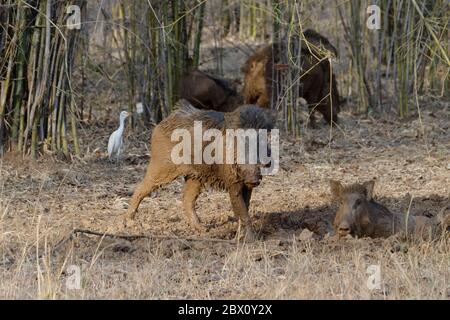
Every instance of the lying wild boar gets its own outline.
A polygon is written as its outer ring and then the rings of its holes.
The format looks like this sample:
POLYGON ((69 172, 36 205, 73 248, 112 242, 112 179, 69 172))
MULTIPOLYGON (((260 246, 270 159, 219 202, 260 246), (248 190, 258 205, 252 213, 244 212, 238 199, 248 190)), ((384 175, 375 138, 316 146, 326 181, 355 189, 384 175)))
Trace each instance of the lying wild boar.
POLYGON ((194 69, 183 75, 180 82, 179 93, 181 99, 185 99, 191 103, 195 107, 199 109, 206 109, 224 112, 229 112, 235 110, 238 106, 243 104, 243 99, 231 85, 225 80, 214 77, 196 69, 194 69))
MULTIPOLYGON (((340 99, 335 76, 331 71, 329 59, 319 60, 323 58, 323 54, 310 45, 322 46, 337 55, 337 51, 325 37, 312 30, 307 30, 304 34, 307 42, 301 41, 301 48, 302 73, 299 80, 301 85, 299 93, 307 102, 312 113, 316 111, 321 113, 326 121, 331 124, 332 121, 337 122, 337 115, 340 110, 340 99)), ((256 51, 246 62, 241 69, 244 74, 244 83, 243 94, 245 103, 255 104, 266 108, 270 107, 272 96, 277 90, 273 90, 273 86, 276 78, 273 72, 277 70, 280 65, 273 64, 280 60, 280 44, 273 44, 262 48, 256 51)), ((315 120, 314 115, 311 115, 311 125, 314 126, 315 120)))
MULTIPOLYGON (((205 161, 196 162, 193 154, 187 163, 176 164, 173 160, 173 151, 178 142, 172 140, 172 135, 175 129, 186 129, 191 136, 195 136, 196 125, 201 121, 203 129, 214 129, 225 138, 227 129, 262 129, 271 130, 273 125, 272 115, 257 106, 247 105, 242 106, 230 113, 199 110, 195 108, 186 101, 179 101, 179 110, 174 112, 155 127, 151 140, 151 159, 144 179, 138 186, 133 194, 127 214, 127 219, 134 219, 139 205, 142 199, 158 188, 171 182, 182 175, 185 179, 183 201, 184 213, 191 226, 199 230, 203 230, 195 210, 195 203, 197 198, 205 185, 215 188, 228 191, 234 213, 240 220, 246 231, 245 237, 249 242, 254 237, 251 225, 251 220, 248 213, 251 195, 254 187, 258 186, 262 178, 261 171, 262 166, 259 161, 255 164, 241 164, 226 162, 222 164, 206 164, 205 161)), ((228 152, 236 153, 236 149, 229 149, 224 142, 224 158, 228 152)), ((202 140, 201 153, 205 150, 206 143, 202 140)), ((193 151, 195 150, 194 141, 191 141, 193 151)))
POLYGON ((373 200, 373 192, 375 181, 369 181, 362 184, 353 184, 348 186, 344 186, 338 181, 331 180, 331 192, 334 198, 340 202, 339 208, 336 214, 333 225, 335 231, 339 237, 344 237, 349 234, 353 236, 364 237, 388 237, 399 232, 403 232, 406 234, 424 238, 437 235, 439 232, 438 222, 427 217, 392 213, 384 206, 373 200))

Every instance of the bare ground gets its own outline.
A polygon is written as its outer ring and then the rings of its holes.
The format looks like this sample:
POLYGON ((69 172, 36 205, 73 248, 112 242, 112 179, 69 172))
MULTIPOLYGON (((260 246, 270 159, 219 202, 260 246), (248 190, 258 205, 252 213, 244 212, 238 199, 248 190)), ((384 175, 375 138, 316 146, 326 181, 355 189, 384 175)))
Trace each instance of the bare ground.
POLYGON ((331 130, 324 126, 314 130, 306 130, 301 138, 295 140, 284 135, 281 140, 281 168, 277 175, 264 178, 262 184, 255 190, 250 210, 261 239, 253 244, 237 244, 232 241, 211 241, 207 239, 234 240, 238 225, 233 216, 226 193, 207 190, 199 197, 198 210, 201 220, 211 228, 200 235, 187 226, 181 211, 181 179, 153 194, 142 202, 135 226, 125 230, 120 226, 121 216, 126 210, 130 194, 143 176, 149 157, 148 150, 149 131, 127 132, 127 151, 120 167, 106 161, 104 149, 116 122, 83 127, 82 136, 86 156, 67 163, 50 154, 35 162, 10 154, 0 161, 0 298, 83 298, 250 298, 361 299, 450 298, 450 243, 448 235, 433 242, 405 240, 393 237, 387 240, 347 239, 336 242, 328 237, 336 206, 331 201, 328 182, 331 178, 351 182, 377 178, 376 198, 393 210, 419 215, 433 216, 449 207, 450 163, 449 106, 442 103, 429 104, 422 112, 422 122, 379 118, 364 118, 343 112, 339 128, 331 130), (142 234, 156 237, 131 241, 121 239, 80 234, 69 239, 72 230, 78 228, 94 231, 133 235, 142 234), (367 267, 378 264, 381 268, 381 287, 372 291, 366 285, 369 276, 367 267), (81 288, 72 290, 67 287, 69 276, 67 269, 72 264, 81 269, 81 288))

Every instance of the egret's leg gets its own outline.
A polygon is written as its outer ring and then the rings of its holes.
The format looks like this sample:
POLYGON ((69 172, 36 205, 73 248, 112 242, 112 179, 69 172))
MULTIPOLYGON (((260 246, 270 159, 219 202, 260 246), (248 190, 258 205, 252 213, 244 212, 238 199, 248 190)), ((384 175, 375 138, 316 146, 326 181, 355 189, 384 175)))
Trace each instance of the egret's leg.
POLYGON ((120 145, 117 151, 117 156, 116 160, 117 164, 117 167, 120 167, 120 156, 122 153, 123 149, 122 145, 123 147, 123 142, 121 139, 120 145))
POLYGON ((191 226, 199 231, 204 230, 197 215, 195 209, 195 203, 201 191, 202 187, 201 183, 199 181, 188 178, 186 181, 184 189, 183 200, 184 213, 188 221, 191 226))

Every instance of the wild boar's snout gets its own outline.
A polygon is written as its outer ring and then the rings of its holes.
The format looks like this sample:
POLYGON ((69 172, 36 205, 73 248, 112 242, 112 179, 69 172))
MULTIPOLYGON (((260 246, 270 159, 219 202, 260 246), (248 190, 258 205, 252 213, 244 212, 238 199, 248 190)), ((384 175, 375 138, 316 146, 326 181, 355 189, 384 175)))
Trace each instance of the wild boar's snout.
POLYGON ((255 187, 259 185, 262 179, 262 175, 260 170, 258 166, 256 165, 242 165, 241 168, 241 176, 244 181, 245 184, 250 187, 255 187))
POLYGON ((351 209, 346 206, 341 205, 336 216, 334 223, 335 227, 335 231, 338 233, 339 237, 344 237, 352 233, 353 221, 351 209))
POLYGON ((348 221, 344 220, 340 222, 338 226, 338 232, 339 236, 344 237, 351 233, 351 227, 348 221))
POLYGON ((253 174, 248 177, 246 177, 245 182, 248 186, 255 187, 259 185, 262 179, 262 177, 261 173, 256 173, 258 174, 253 174))

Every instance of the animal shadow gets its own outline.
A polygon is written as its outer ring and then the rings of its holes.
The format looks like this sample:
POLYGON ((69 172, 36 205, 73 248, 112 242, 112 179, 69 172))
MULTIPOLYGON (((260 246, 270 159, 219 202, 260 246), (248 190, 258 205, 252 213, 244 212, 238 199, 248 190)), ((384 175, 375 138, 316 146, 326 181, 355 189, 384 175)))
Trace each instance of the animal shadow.
POLYGON ((330 205, 331 206, 323 206, 315 208, 305 207, 294 211, 274 212, 266 214, 262 217, 257 217, 257 224, 260 223, 260 233, 264 239, 273 237, 281 233, 288 236, 298 234, 305 229, 307 229, 322 237, 332 232, 332 221, 334 217, 334 206, 330 205))

